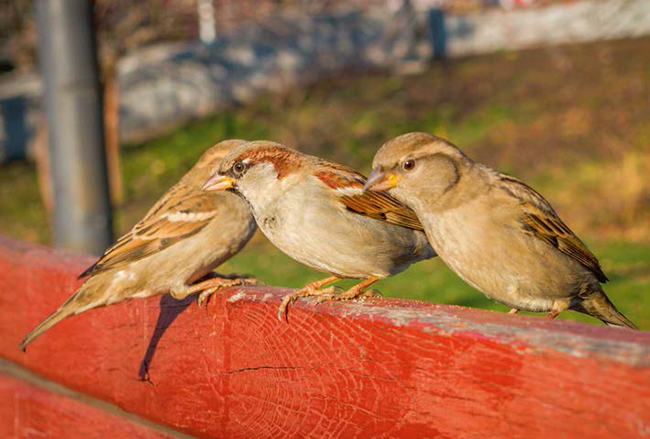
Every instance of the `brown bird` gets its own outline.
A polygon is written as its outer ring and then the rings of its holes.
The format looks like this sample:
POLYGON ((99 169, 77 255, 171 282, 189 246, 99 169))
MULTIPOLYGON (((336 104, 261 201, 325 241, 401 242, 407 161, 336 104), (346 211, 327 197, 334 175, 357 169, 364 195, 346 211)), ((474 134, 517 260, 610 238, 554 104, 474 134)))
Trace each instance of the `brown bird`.
POLYGON ((596 317, 608 325, 635 328, 634 324, 618 311, 605 294, 600 284, 608 280, 596 258, 560 218, 548 202, 538 193, 520 181, 472 160, 454 145, 440 138, 424 133, 410 133, 398 137, 384 144, 374 157, 373 170, 365 186, 366 191, 385 191, 412 208, 423 223, 430 241, 443 261, 466 282, 489 297, 512 308, 511 313, 523 310, 548 313, 551 318, 568 308, 596 317))
POLYGON ((221 162, 216 173, 203 185, 206 191, 231 190, 243 197, 250 205, 259 227, 271 242, 290 257, 308 266, 331 275, 327 278, 307 285, 303 288, 285 297, 278 311, 279 320, 290 302, 300 297, 321 296, 317 301, 353 299, 363 294, 366 288, 378 280, 394 275, 406 269, 412 263, 435 256, 418 220, 412 211, 388 195, 363 192, 364 177, 350 168, 302 153, 273 142, 255 141, 237 147, 221 162), (334 294, 333 288, 322 288, 344 278, 363 279, 360 283, 339 294, 334 294))
POLYGON ((241 198, 229 193, 208 193, 201 191, 201 186, 225 155, 236 146, 244 144, 244 140, 228 140, 219 143, 207 150, 193 167, 173 186, 169 189, 137 224, 104 253, 98 261, 81 274, 79 278, 87 278, 78 290, 52 314, 27 334, 19 346, 23 349, 38 336, 65 318, 98 307, 114 304, 127 299, 142 298, 168 293, 179 300, 194 292, 200 291, 199 304, 203 303, 217 288, 250 282, 242 279, 214 278, 192 285, 196 281, 207 275, 216 267, 237 253, 248 241, 257 228, 249 208, 241 198))

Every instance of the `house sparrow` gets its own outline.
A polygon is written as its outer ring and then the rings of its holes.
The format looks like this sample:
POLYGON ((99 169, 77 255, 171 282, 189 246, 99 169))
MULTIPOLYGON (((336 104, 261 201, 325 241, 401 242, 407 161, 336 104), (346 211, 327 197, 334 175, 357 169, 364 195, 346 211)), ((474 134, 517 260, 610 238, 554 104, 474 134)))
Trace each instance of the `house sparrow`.
POLYGON ((384 144, 374 157, 373 170, 364 187, 365 191, 386 191, 413 209, 422 222, 430 241, 444 262, 466 282, 489 297, 512 308, 512 313, 522 310, 547 313, 552 318, 568 308, 596 317, 608 325, 635 328, 634 324, 618 311, 605 294, 599 283, 608 281, 595 257, 572 231, 567 227, 547 201, 533 189, 518 180, 475 162, 448 141, 425 133, 410 133, 398 137, 384 144))
POLYGON ((154 295, 168 293, 179 300, 194 292, 200 291, 199 304, 203 303, 217 288, 250 282, 240 279, 214 278, 192 285, 196 281, 207 275, 216 267, 237 253, 248 241, 256 229, 255 222, 247 205, 238 197, 228 193, 212 194, 201 191, 201 186, 224 156, 236 146, 246 143, 242 140, 228 140, 219 143, 207 150, 190 171, 183 176, 181 180, 169 189, 137 224, 104 253, 100 259, 78 277, 87 279, 75 293, 52 314, 27 334, 20 345, 23 350, 38 336, 63 319, 90 309, 113 304, 128 299, 149 297, 154 295))
POLYGON ((435 256, 419 221, 412 211, 388 195, 362 192, 365 177, 350 168, 299 152, 276 143, 267 141, 255 141, 239 146, 229 153, 203 188, 207 191, 232 190, 248 202, 259 227, 272 243, 295 260, 332 276, 312 283, 285 297, 277 312, 280 321, 289 303, 298 298, 319 295, 318 303, 329 300, 349 300, 364 294, 365 289, 376 281, 396 274, 406 269, 410 264, 435 256), (334 294, 334 289, 324 287, 344 278, 363 279, 343 293, 334 294))

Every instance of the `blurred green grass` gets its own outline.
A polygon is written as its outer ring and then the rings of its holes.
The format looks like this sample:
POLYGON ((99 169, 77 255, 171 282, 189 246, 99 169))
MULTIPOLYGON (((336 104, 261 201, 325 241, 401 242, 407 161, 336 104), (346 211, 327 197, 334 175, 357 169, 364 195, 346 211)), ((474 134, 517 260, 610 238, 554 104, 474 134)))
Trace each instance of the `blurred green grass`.
MULTIPOLYGON (((637 55, 650 52, 649 38, 498 54, 432 65, 418 75, 400 76, 378 73, 346 74, 286 94, 262 96, 251 104, 226 110, 202 121, 196 121, 168 135, 139 145, 126 145, 122 152, 122 171, 125 182, 125 203, 116 210, 116 231, 121 234, 134 224, 169 186, 176 182, 206 148, 224 138, 270 139, 368 171, 373 154, 383 141, 407 131, 428 131, 450 138, 476 159, 524 179, 548 198, 572 229, 589 244, 612 280, 604 288, 621 311, 643 328, 650 329, 650 303, 646 300, 650 281, 650 183, 650 122, 648 108, 650 57, 637 55)), ((0 168, 0 233, 35 242, 49 243, 51 232, 46 213, 40 201, 34 166, 16 161, 0 168)), ((467 286, 438 260, 420 262, 398 276, 376 284, 383 295, 507 311, 467 286)), ((220 268, 220 272, 250 273, 270 284, 299 287, 322 276, 283 255, 258 235, 243 252, 220 268)), ((568 311, 562 318, 593 323, 597 320, 568 311)))

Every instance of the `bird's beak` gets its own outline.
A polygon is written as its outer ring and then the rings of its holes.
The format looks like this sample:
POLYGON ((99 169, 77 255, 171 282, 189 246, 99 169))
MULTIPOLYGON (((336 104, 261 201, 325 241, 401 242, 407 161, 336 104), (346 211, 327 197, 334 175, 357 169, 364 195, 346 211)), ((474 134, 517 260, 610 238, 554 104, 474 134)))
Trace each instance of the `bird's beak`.
POLYGON ((202 187, 202 191, 206 191, 210 192, 215 191, 220 191, 232 188, 234 180, 230 177, 221 175, 215 173, 206 181, 202 187))
POLYGON ((395 187, 399 183, 399 178, 393 173, 389 171, 383 171, 380 167, 375 167, 372 171, 364 186, 363 190, 366 191, 370 190, 373 191, 385 191, 395 187))

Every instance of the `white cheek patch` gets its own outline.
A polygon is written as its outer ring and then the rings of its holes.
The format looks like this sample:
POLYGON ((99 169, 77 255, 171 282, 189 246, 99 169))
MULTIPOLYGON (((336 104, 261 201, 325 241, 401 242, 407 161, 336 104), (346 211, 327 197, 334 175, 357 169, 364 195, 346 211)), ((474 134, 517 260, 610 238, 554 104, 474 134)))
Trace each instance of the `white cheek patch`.
POLYGON ((169 213, 163 216, 169 221, 172 222, 190 222, 203 221, 212 218, 216 213, 214 210, 209 212, 201 212, 191 213, 179 212, 169 213))

